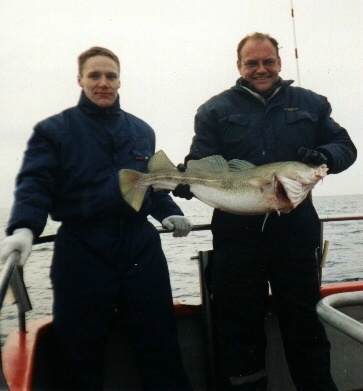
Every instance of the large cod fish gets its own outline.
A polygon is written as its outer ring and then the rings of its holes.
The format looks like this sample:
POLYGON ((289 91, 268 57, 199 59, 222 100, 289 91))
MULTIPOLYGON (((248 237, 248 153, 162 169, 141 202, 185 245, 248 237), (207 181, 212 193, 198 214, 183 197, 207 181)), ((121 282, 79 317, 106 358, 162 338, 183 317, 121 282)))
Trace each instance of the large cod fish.
POLYGON ((161 149, 152 156, 148 164, 149 174, 144 174, 134 170, 124 169, 119 170, 120 187, 124 199, 136 211, 140 210, 147 188, 152 185, 155 190, 174 190, 178 184, 190 184, 190 190, 196 198, 211 206, 233 214, 248 215, 268 214, 272 212, 288 213, 302 202, 314 185, 327 175, 328 167, 324 164, 320 166, 314 167, 297 162, 280 162, 257 166, 242 160, 232 160, 228 162, 221 156, 217 155, 189 161, 185 172, 180 172, 161 149))

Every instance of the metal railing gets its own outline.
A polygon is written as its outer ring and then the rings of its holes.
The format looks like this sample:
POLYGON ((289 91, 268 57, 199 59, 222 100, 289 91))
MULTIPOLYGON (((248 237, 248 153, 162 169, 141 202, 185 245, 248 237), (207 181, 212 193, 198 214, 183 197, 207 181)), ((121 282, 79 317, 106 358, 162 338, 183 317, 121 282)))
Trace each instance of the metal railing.
POLYGON ((326 297, 319 302, 317 306, 317 311, 320 318, 333 327, 352 338, 363 345, 363 324, 340 311, 336 309, 338 308, 356 306, 363 306, 363 291, 359 291, 357 292, 347 292, 334 294, 326 297))
MULTIPOLYGON (((23 269, 15 264, 19 256, 19 252, 13 252, 4 264, 0 273, 0 311, 2 308, 5 297, 9 290, 10 295, 12 298, 12 304, 17 304, 18 308, 18 313, 19 329, 22 333, 26 331, 26 320, 25 313, 32 309, 23 278, 23 269)), ((8 390, 8 386, 3 373, 2 360, 0 355, 0 390, 8 390)))
POLYGON ((18 308, 19 330, 24 332, 26 329, 26 325, 25 314, 32 309, 29 297, 23 279, 23 271, 22 267, 16 266, 16 261, 19 256, 19 252, 13 252, 4 264, 0 273, 0 311, 2 308, 5 297, 9 290, 11 298, 12 304, 17 304, 18 308))

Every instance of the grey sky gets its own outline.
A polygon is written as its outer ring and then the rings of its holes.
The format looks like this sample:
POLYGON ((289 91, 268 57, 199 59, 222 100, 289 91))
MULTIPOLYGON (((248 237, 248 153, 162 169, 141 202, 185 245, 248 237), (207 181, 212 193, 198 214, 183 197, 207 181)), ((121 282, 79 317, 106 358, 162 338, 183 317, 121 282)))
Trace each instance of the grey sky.
MULTIPOLYGON (((210 97, 232 86, 239 75, 236 66, 236 47, 240 39, 247 34, 257 31, 269 33, 278 40, 281 48, 282 66, 281 76, 285 79, 296 79, 296 68, 290 0, 223 0, 113 0, 32 0, 0 0, 0 12, 2 19, 0 26, 0 105, 1 109, 0 124, 0 170, 1 174, 0 207, 11 206, 15 177, 20 165, 26 144, 35 123, 77 103, 80 91, 76 81, 77 70, 76 59, 79 53, 94 45, 106 46, 118 54, 121 61, 121 104, 123 109, 143 119, 153 127, 157 136, 157 149, 163 149, 175 163, 181 162, 188 151, 193 134, 193 123, 196 109, 210 97)), ((327 96, 333 108, 333 118, 348 130, 359 151, 363 150, 362 123, 362 18, 363 2, 359 0, 294 0, 294 6, 301 86, 327 96)), ((360 155, 357 161, 347 172, 327 177, 314 191, 314 195, 363 194, 363 160, 360 155)))

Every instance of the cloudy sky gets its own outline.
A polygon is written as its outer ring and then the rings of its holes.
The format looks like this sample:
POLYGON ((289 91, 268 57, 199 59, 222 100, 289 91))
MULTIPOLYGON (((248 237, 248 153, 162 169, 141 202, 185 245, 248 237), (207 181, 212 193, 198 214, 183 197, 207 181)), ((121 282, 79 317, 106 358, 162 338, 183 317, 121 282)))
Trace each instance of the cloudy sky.
MULTIPOLYGON (((118 54, 122 62, 120 96, 123 109, 143 119, 153 127, 157 136, 157 149, 163 149, 175 163, 181 162, 190 148, 195 110, 210 97, 232 86, 238 77, 236 65, 236 45, 245 35, 257 31, 269 33, 278 40, 281 48, 282 66, 281 76, 285 79, 295 79, 298 86, 297 67, 294 55, 294 34, 290 0, 117 0, 0 0, 0 91, 0 137, 0 170, 1 174, 0 207, 11 206, 15 177, 20 165, 24 149, 35 123, 77 103, 80 91, 76 81, 78 54, 95 45, 106 46, 118 54)), ((299 59, 300 85, 328 97, 333 109, 333 118, 348 130, 358 149, 363 151, 362 120, 362 72, 363 0, 294 0, 293 5, 295 12, 295 28, 299 59)), ((361 154, 356 163, 344 173, 330 176, 313 191, 315 195, 363 194, 363 159, 361 154)))

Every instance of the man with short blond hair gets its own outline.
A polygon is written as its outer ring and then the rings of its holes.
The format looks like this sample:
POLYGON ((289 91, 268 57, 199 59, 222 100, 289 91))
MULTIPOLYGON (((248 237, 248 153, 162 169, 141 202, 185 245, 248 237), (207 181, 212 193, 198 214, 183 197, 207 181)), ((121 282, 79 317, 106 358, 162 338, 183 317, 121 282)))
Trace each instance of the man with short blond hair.
POLYGON ((118 91, 120 87, 120 64, 116 55, 106 48, 94 47, 79 55, 78 85, 83 89, 78 105, 38 123, 29 141, 22 166, 16 181, 15 199, 7 229, 7 237, 0 244, 0 257, 3 262, 13 252, 19 251, 22 266, 31 252, 33 238, 42 234, 49 213, 54 220, 62 222, 55 239, 51 276, 54 291, 53 320, 54 337, 59 351, 58 361, 64 360, 67 370, 59 375, 60 383, 54 387, 64 390, 103 390, 105 345, 112 326, 115 308, 124 319, 129 338, 132 344, 143 390, 190 391, 191 387, 184 370, 177 338, 177 331, 167 264, 156 228, 146 218, 149 214, 169 229, 175 229, 174 236, 187 236, 192 226, 166 191, 155 192, 149 189, 140 212, 136 212, 122 199, 117 172, 124 168, 147 172, 148 161, 155 151, 155 135, 150 126, 140 119, 122 110, 120 106, 118 91))

